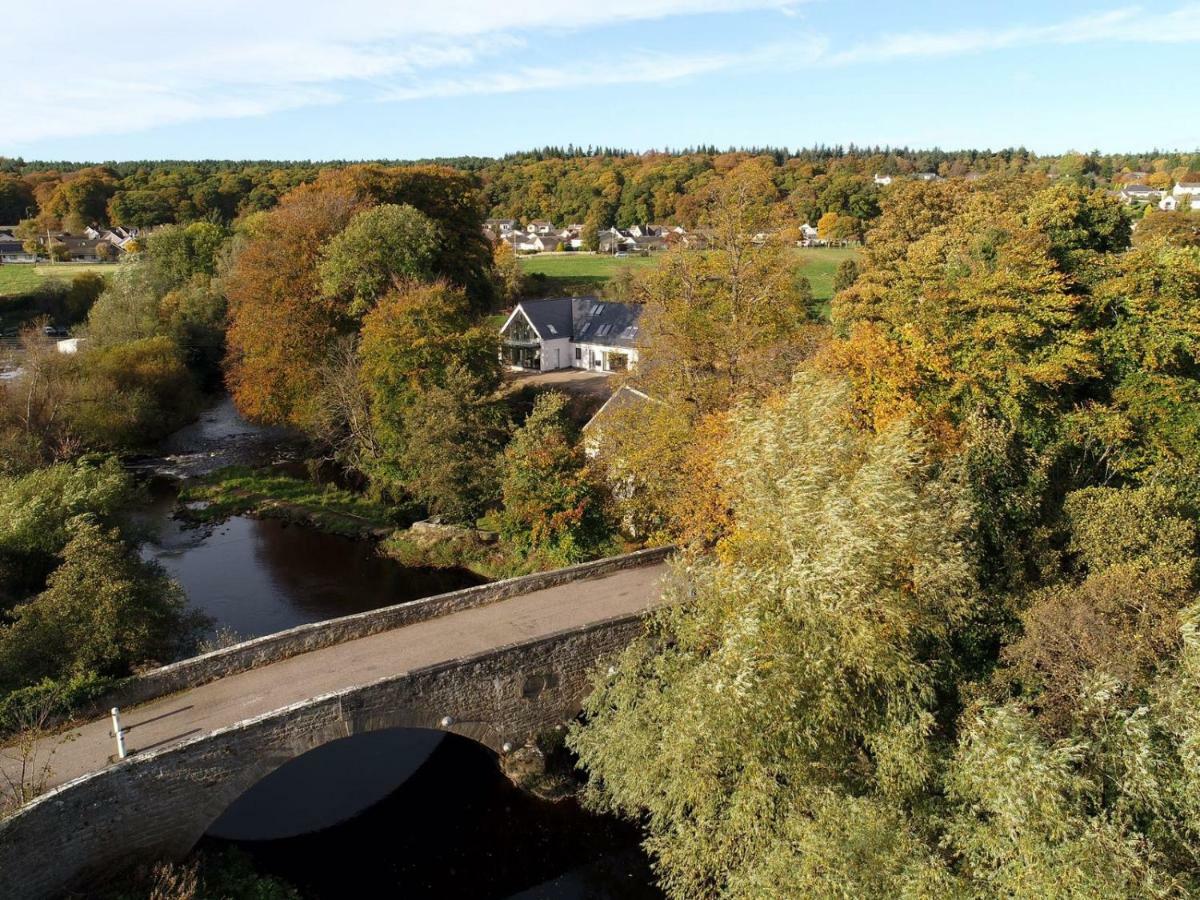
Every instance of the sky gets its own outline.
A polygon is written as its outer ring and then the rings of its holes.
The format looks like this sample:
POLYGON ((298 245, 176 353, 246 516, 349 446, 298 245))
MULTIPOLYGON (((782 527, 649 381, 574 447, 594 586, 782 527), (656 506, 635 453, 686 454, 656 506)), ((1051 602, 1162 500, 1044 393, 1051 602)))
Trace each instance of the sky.
POLYGON ((490 156, 549 145, 598 145, 643 150, 703 145, 796 147, 842 144, 984 149, 1023 146, 1042 153, 1200 148, 1200 2, 1109 6, 1102 1, 854 2, 850 0, 343 0, 316 4, 307 0, 163 0, 100 15, 97 5, 69 0, 50 15, 36 3, 6 8, 0 36, 4 89, 0 94, 0 155, 49 160, 200 159, 409 159, 464 155, 490 156))

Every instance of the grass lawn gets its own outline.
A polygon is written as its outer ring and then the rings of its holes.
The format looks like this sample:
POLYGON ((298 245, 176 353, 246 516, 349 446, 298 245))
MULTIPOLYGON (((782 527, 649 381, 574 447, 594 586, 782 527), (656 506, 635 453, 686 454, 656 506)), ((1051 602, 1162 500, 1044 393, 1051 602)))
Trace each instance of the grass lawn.
MULTIPOLYGON (((566 255, 538 255, 523 257, 521 261, 522 271, 527 275, 543 275, 546 283, 537 293, 545 295, 563 295, 583 293, 596 290, 623 268, 639 269, 658 264, 658 256, 620 258, 607 255, 579 253, 566 255)), ((856 258, 861 251, 856 248, 795 248, 793 252, 799 261, 801 273, 810 280, 816 300, 827 301, 832 298, 834 275, 839 264, 847 258, 856 258)))
POLYGON ((844 259, 857 259, 861 252, 859 248, 795 248, 794 252, 800 261, 800 273, 809 279, 813 289, 814 300, 827 301, 832 300, 834 275, 838 266, 844 259))
POLYGON ((623 269, 636 270, 657 264, 657 257, 616 257, 608 255, 579 253, 562 255, 537 255, 524 257, 520 260, 523 273, 527 276, 535 276, 533 287, 536 296, 553 296, 582 295, 594 292, 623 269))
POLYGON ((67 284, 77 274, 85 272, 99 272, 106 275, 116 270, 116 264, 107 263, 62 263, 56 264, 40 263, 38 264, 9 264, 0 266, 0 298, 18 296, 36 291, 40 287, 49 283, 57 282, 67 284))

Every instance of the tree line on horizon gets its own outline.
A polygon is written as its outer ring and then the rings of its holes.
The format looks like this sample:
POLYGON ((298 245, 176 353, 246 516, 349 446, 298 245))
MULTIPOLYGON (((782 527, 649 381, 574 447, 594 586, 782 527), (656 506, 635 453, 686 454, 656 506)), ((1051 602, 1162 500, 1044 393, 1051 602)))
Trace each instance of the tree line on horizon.
MULTIPOLYGON (((845 220, 843 230, 861 238, 879 211, 875 174, 898 176, 929 172, 948 177, 1001 173, 1044 175, 1094 187, 1111 185, 1125 173, 1143 171, 1153 180, 1168 182, 1200 166, 1200 153, 1158 151, 1136 154, 1071 153, 1041 156, 1021 148, 997 151, 850 147, 720 149, 713 147, 639 153, 613 148, 549 147, 497 157, 459 157, 424 160, 403 165, 437 165, 468 173, 481 196, 484 215, 623 227, 637 223, 667 221, 692 227, 699 223, 696 199, 711 182, 751 158, 770 163, 775 191, 776 218, 815 223, 830 211, 845 220)), ((289 190, 317 179, 322 172, 349 168, 354 163, 295 161, 131 161, 93 165, 0 158, 0 225, 35 219, 37 229, 77 231, 88 225, 107 224, 141 228, 206 220, 228 225, 242 216, 274 207, 289 190)))

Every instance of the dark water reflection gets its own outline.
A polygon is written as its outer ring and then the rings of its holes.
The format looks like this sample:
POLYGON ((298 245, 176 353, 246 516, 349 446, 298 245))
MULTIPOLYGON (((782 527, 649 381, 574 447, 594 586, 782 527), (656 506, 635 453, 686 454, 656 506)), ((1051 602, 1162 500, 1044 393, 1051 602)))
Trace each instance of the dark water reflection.
POLYGON ((217 825, 201 845, 213 849, 233 844, 252 855, 259 869, 280 876, 317 900, 350 897, 460 898, 520 898, 526 900, 602 900, 660 898, 644 858, 637 847, 638 835, 628 824, 586 813, 573 801, 547 802, 519 791, 500 773, 492 753, 463 737, 445 736, 414 775, 360 815, 314 833, 277 840, 228 840, 215 834, 252 834, 257 826, 271 831, 298 814, 311 822, 320 809, 341 807, 339 794, 360 780, 359 771, 385 769, 390 755, 396 772, 408 773, 415 749, 423 753, 429 732, 397 730, 343 740, 299 759, 281 769, 267 791, 251 791, 217 825))
POLYGON ((161 482, 153 487, 154 499, 135 516, 153 537, 142 546, 143 557, 159 562, 185 589, 191 605, 214 619, 217 624, 247 638, 273 633, 290 627, 387 606, 480 583, 484 580, 467 571, 405 567, 379 555, 373 542, 345 538, 277 520, 235 516, 216 526, 191 527, 173 518, 175 489, 161 482))

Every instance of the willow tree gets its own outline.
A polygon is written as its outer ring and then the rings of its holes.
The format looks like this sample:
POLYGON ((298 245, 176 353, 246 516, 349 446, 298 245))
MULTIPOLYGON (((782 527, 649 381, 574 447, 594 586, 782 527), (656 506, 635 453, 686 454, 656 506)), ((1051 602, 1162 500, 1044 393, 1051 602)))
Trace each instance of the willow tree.
POLYGON ((590 803, 644 821, 662 884, 672 897, 921 895, 945 876, 918 829, 923 796, 935 775, 946 711, 938 704, 952 668, 951 638, 977 607, 964 542, 968 518, 960 488, 926 468, 920 436, 901 423, 875 434, 849 424, 847 389, 837 382, 801 374, 790 390, 761 406, 741 408, 733 416, 722 467, 734 513, 734 529, 715 556, 677 565, 665 588, 673 604, 654 619, 648 637, 629 648, 587 701, 587 724, 571 733, 571 744, 590 775, 590 803))

